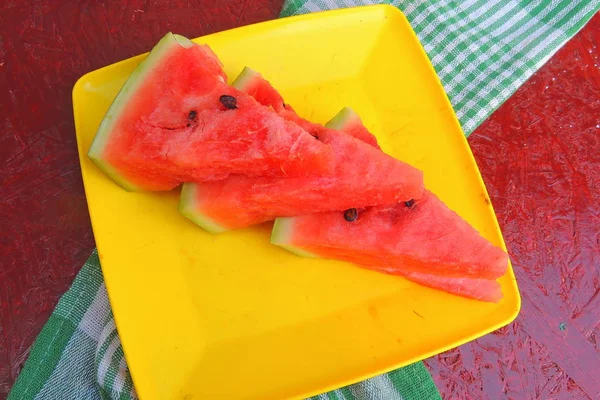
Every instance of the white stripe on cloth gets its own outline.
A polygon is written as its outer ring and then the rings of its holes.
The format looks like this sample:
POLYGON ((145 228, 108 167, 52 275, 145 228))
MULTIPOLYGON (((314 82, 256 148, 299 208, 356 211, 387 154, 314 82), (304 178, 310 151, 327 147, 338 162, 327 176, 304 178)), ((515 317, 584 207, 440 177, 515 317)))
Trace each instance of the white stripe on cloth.
POLYGON ((78 327, 95 341, 98 341, 99 337, 110 314, 111 310, 107 295, 105 284, 103 282, 99 288, 93 301, 80 322, 78 327))
POLYGON ((305 6, 308 11, 312 12, 316 12, 323 11, 323 8, 319 7, 319 6, 312 3, 313 2, 308 2, 305 6))
POLYGON ((124 357, 119 361, 118 368, 118 372, 114 382, 114 386, 113 387, 114 391, 119 393, 122 391, 126 381, 128 373, 128 370, 125 358, 124 357))
POLYGON ((431 18, 431 12, 438 8, 435 4, 431 4, 426 8, 424 12, 420 13, 414 18, 412 19, 411 24, 411 25, 416 26, 414 25, 419 25, 425 21, 426 20, 431 18))
POLYGON ((358 385, 354 385, 350 386, 350 390, 355 397, 359 399, 380 400, 404 400, 401 394, 396 389, 388 376, 389 375, 381 375, 367 380, 358 385))
POLYGON ((96 347, 96 342, 85 333, 77 329, 65 347, 60 359, 52 373, 45 383, 43 387, 35 396, 35 400, 78 400, 82 399, 89 400, 99 400, 101 399, 95 379, 94 362, 94 350, 96 347))
MULTIPOLYGON (((405 6, 407 7, 402 7, 402 4, 404 4, 406 0, 402 0, 401 5, 400 3, 399 8, 408 16, 412 16, 420 6, 424 4, 428 4, 430 0, 420 0, 410 1, 408 5, 405 6)), ((420 14, 417 14, 417 18, 418 16, 420 14)), ((412 26, 412 21, 411 24, 412 26)))
MULTIPOLYGON (((466 26, 471 24, 497 4, 489 1, 482 6, 476 8, 464 18, 459 19, 458 21, 450 26, 446 25, 444 30, 440 31, 435 31, 440 27, 435 24, 430 24, 423 29, 420 34, 420 39, 423 39, 424 47, 428 53, 435 47, 441 44, 449 35, 461 30, 466 26), (430 34, 433 34, 431 40, 426 40, 430 34)), ((472 0, 462 3, 459 7, 449 9, 447 12, 448 19, 457 18, 459 13, 466 11, 471 7, 478 4, 480 0, 472 0)))
MULTIPOLYGON (((114 353, 120 345, 120 339, 118 335, 115 335, 110 342, 102 358, 96 362, 98 362, 97 380, 99 384, 102 386, 108 370, 110 366, 112 357, 113 357, 114 353)), ((104 338, 105 339, 98 342, 98 349, 100 349, 110 333, 116 329, 114 323, 114 319, 112 319, 102 332, 102 336, 105 336, 105 332, 109 331, 104 338)))
MULTIPOLYGON (((498 22, 508 14, 519 8, 519 12, 514 15, 518 15, 526 12, 518 7, 518 3, 511 1, 504 6, 497 14, 492 14, 484 20, 471 22, 478 25, 475 29, 474 27, 469 28, 467 35, 462 35, 460 40, 456 41, 442 51, 447 54, 455 49, 459 43, 464 43, 469 40, 469 36, 473 35, 475 38, 479 37, 479 39, 471 42, 468 49, 474 54, 481 53, 478 49, 493 39, 496 34, 505 30, 510 29, 511 26, 503 24, 493 32, 487 32, 488 26, 498 22)), ((453 75, 455 79, 465 75, 455 75, 455 70, 458 65, 463 62, 468 53, 464 52, 465 56, 460 60, 457 59, 448 64, 440 71, 440 75, 445 77, 449 75, 453 75)), ((476 65, 482 58, 478 57, 475 62, 468 65, 476 65)), ((435 63, 442 61, 442 58, 435 57, 435 63)), ((487 54, 495 54, 490 52, 487 54)))
POLYGON ((103 343, 107 342, 108 337, 116 328, 114 318, 110 318, 105 324, 97 342, 98 344, 95 354, 96 357, 98 357, 98 354, 101 349, 103 343))
MULTIPOLYGON (((488 28, 488 26, 500 20, 510 12, 519 7, 518 3, 514 1, 504 3, 506 4, 497 12, 480 21, 472 22, 476 25, 461 33, 459 39, 454 41, 439 54, 435 55, 432 59, 432 63, 436 65, 443 61, 446 56, 454 51, 459 44, 467 41, 471 41, 471 37, 475 38, 479 35, 483 36, 473 43, 479 47, 491 41, 496 32, 488 32, 482 35, 488 28)), ((457 66, 464 61, 471 53, 463 52, 453 60, 445 65, 438 73, 441 79, 453 81, 457 84, 463 80, 462 78, 471 71, 463 71, 459 74, 456 73, 457 66)), ((485 60, 489 59, 496 52, 488 51, 487 56, 483 53, 472 63, 468 64, 475 70, 485 60)), ((498 31, 509 30, 512 26, 502 24, 498 31)), ((453 86, 449 86, 446 90, 451 91, 453 86)))

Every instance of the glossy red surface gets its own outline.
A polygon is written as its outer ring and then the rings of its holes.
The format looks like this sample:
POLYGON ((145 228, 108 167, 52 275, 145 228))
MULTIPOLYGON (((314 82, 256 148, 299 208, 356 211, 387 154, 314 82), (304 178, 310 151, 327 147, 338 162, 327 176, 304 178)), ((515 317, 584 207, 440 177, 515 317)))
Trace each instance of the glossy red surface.
MULTIPOLYGON (((471 143, 484 176, 507 241, 523 293, 523 310, 516 323, 477 341, 427 361, 444 398, 598 398, 600 394, 600 350, 595 338, 600 334, 600 223, 600 16, 596 16, 591 23, 470 137, 471 143)), ((167 7, 161 2, 138 0, 115 2, 110 7, 95 2, 38 0, 34 2, 11 0, 0 2, 0 399, 4 398, 18 373, 38 332, 94 246, 79 170, 72 117, 71 90, 79 75, 149 49, 168 29, 192 37, 276 17, 281 7, 282 0, 257 0, 240 3, 223 0, 172 0, 167 7)))

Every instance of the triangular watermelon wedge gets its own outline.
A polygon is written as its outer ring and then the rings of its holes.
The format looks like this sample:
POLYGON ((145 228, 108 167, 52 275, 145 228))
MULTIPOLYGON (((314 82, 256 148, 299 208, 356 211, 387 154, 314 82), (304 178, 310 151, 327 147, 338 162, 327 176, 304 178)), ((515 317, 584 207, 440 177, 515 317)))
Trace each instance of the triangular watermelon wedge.
MULTIPOLYGON (((388 155, 356 138, 344 133, 302 120, 304 126, 322 142, 328 144, 332 150, 333 169, 331 174, 325 174, 319 177, 285 178, 234 176, 219 182, 187 183, 183 186, 180 204, 181 213, 204 228, 214 233, 245 227, 274 219, 279 216, 291 216, 323 211, 340 210, 357 206, 363 207, 419 198, 423 191, 423 179, 421 171, 388 155)), ((268 104, 293 120, 300 119, 297 115, 282 106, 283 102, 274 88, 270 96, 276 100, 268 104)), ((259 75, 253 76, 269 85, 259 75)))
POLYGON ((297 125, 283 118, 271 109, 260 104, 250 96, 226 84, 226 76, 217 57, 207 45, 198 45, 183 37, 168 33, 153 49, 131 75, 111 105, 100 126, 88 154, 92 161, 120 185, 129 190, 168 190, 185 181, 211 181, 223 179, 232 174, 242 174, 252 176, 317 176, 330 171, 331 146, 317 140, 297 125))
MULTIPOLYGON (((312 134, 318 136, 318 132, 323 129, 322 125, 304 119, 297 114, 290 105, 284 102, 283 98, 277 90, 258 72, 246 66, 232 84, 236 88, 250 95, 263 105, 271 107, 280 115, 289 120, 294 122, 312 134)), ((366 129, 359 117, 350 107, 346 107, 339 112, 333 119, 328 122, 327 127, 334 130, 339 130, 342 123, 344 126, 344 133, 348 134, 376 148, 380 148, 374 135, 366 129)))
POLYGON ((311 214, 288 218, 278 218, 274 225, 271 242, 300 255, 342 260, 370 268, 403 275, 407 272, 423 273, 460 278, 465 277, 495 279, 503 275, 507 267, 507 254, 501 249, 492 245, 464 220, 444 204, 437 196, 426 190, 422 198, 411 202, 353 210, 352 214, 344 211, 311 214))
MULTIPOLYGON (((402 276, 405 278, 418 284, 460 296, 478 300, 496 303, 502 299, 502 291, 499 284, 493 279, 466 277, 450 277, 446 276, 400 269, 394 267, 388 268, 377 266, 368 267, 379 272, 402 276)), ((345 108, 340 112, 330 121, 324 126, 329 126, 333 123, 342 132, 354 132, 364 130, 370 135, 372 135, 365 127, 356 113, 350 112, 345 108)), ((297 247, 288 247, 288 249, 302 256, 309 257, 315 257, 315 254, 308 253, 297 247)), ((324 230, 330 229, 323 225, 324 230)))
MULTIPOLYGON (((430 191, 425 190, 423 197, 414 201, 341 212, 318 213, 297 217, 276 219, 271 239, 273 243, 302 256, 337 259, 351 262, 377 271, 403 276, 420 284, 466 297, 495 302, 502 297, 500 287, 494 279, 504 275, 507 267, 508 256, 503 250, 492 245, 465 221, 452 211, 430 191)), ((339 129, 344 131, 345 118, 339 118, 339 129)), ((349 119, 349 127, 357 123, 349 119)))

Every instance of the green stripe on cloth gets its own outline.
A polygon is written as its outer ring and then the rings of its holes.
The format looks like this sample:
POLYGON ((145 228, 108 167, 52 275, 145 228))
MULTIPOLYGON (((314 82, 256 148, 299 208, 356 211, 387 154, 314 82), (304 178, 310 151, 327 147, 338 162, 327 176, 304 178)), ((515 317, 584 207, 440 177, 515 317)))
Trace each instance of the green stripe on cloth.
MULTIPOLYGON (((350 0, 287 0, 280 15, 285 16, 331 9, 378 3, 393 4, 404 12, 432 61, 466 134, 470 133, 550 57, 557 49, 583 26, 600 7, 600 1, 546 0, 542 1, 492 0, 439 1, 423 0, 366 1, 350 0)), ((100 399, 132 400, 137 398, 110 307, 97 255, 95 250, 69 289, 62 298, 34 344, 29 357, 9 396, 9 400, 100 399)), ((424 400, 441 398, 423 363, 416 363, 389 373, 312 398, 335 400, 424 400)))
POLYGON ((93 384, 94 380, 95 371, 88 367, 94 363, 94 352, 98 343, 93 340, 82 331, 77 329, 73 334, 52 374, 45 383, 36 398, 49 399, 78 398, 101 400, 97 387, 93 384), (74 381, 72 377, 74 373, 80 378, 74 381), (70 385, 64 385, 63 382, 70 382, 70 385))
POLYGON ((398 393, 402 393, 404 398, 413 399, 424 399, 429 398, 431 391, 429 387, 431 383, 428 372, 423 363, 415 363, 398 370, 394 371, 389 374, 389 376, 394 387, 398 393))
MULTIPOLYGON (((22 372, 19 376, 10 394, 8 399, 25 399, 34 398, 42 389, 51 376, 54 370, 64 356, 63 352, 79 328, 80 323, 93 302, 99 289, 103 284, 103 279, 99 266, 99 261, 95 250, 75 279, 71 288, 63 295, 49 320, 38 337, 32 349, 26 364, 22 372)), ((106 307, 109 307, 107 301, 103 301, 106 307)))
POLYGON ((58 316, 52 316, 46 324, 39 335, 22 372, 19 376, 8 398, 9 400, 14 399, 28 399, 33 398, 39 393, 46 383, 63 355, 63 351, 67 345, 77 328, 77 325, 65 318, 58 316))

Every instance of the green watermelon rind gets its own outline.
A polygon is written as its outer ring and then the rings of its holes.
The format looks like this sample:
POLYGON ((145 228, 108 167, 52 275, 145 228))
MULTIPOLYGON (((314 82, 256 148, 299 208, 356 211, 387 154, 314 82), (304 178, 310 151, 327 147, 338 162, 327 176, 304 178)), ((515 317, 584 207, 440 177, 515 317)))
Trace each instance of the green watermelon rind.
POLYGON ((347 128, 354 123, 363 125, 362 124, 358 115, 351 107, 345 107, 337 113, 330 121, 325 124, 325 127, 331 129, 342 131, 347 128))
POLYGON ((193 183, 184 183, 182 186, 178 209, 181 214, 193 222, 207 231, 214 234, 225 232, 230 230, 219 224, 202 213, 197 211, 196 202, 198 185, 193 183))
POLYGON ((307 258, 320 258, 319 256, 295 246, 290 243, 290 236, 293 231, 294 219, 293 217, 282 217, 275 219, 272 231, 270 242, 275 245, 299 256, 307 258))
POLYGON ((187 48, 193 46, 193 42, 186 38, 180 35, 173 34, 169 32, 157 43, 148 55, 134 70, 118 93, 104 117, 100 125, 88 152, 88 156, 94 164, 121 186, 128 191, 139 191, 142 189, 121 174, 111 165, 103 159, 103 154, 106 146, 110 139, 110 134, 121 113, 125 110, 127 105, 145 79, 169 52, 175 46, 181 46, 187 48))
POLYGON ((246 85, 252 81, 256 77, 261 77, 260 73, 246 66, 240 73, 231 85, 235 88, 241 91, 244 91, 246 85))

